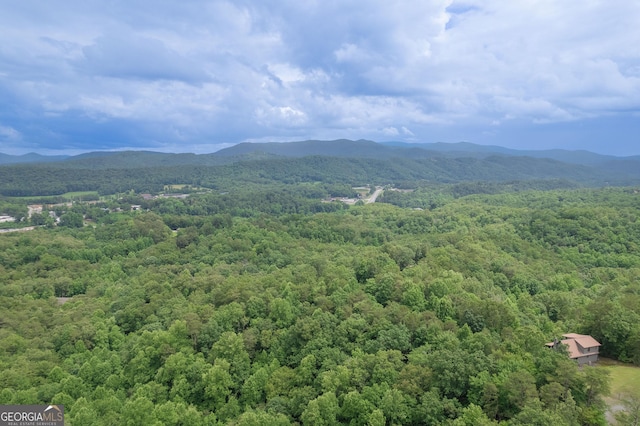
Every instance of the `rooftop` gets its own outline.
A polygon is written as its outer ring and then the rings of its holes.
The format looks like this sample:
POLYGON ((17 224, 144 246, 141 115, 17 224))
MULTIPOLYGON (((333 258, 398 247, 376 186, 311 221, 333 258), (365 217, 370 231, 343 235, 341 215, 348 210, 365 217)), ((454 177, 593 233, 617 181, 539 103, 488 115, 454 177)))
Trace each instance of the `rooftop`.
POLYGON ((558 343, 560 343, 567 346, 568 353, 570 358, 573 359, 597 354, 597 351, 589 351, 590 348, 597 348, 602 345, 591 336, 572 333, 563 334, 564 339, 559 342, 557 340, 546 344, 547 347, 553 348, 558 343), (584 350, 588 350, 587 354, 584 350))

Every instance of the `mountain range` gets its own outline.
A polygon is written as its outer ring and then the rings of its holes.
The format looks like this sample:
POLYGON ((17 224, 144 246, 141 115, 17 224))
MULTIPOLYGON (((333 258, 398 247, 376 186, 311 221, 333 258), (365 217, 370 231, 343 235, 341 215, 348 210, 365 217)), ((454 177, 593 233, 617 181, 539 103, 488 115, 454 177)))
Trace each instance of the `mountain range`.
POLYGON ((182 153, 178 154, 142 151, 93 152, 67 157, 51 157, 32 154, 21 156, 0 155, 0 195, 12 196, 54 195, 76 191, 122 192, 133 188, 138 192, 159 192, 164 185, 184 183, 223 190, 265 184, 318 183, 353 185, 372 184, 393 184, 410 187, 423 183, 546 181, 561 180, 568 185, 589 186, 627 186, 640 184, 640 156, 626 157, 607 156, 585 151, 548 150, 544 151, 524 151, 495 146, 484 146, 467 143, 447 144, 408 144, 400 142, 377 143, 365 140, 339 140, 327 141, 310 140, 298 142, 278 143, 243 143, 209 154, 182 153))
POLYGON ((296 157, 319 156, 346 158, 384 159, 395 158, 477 158, 482 159, 494 156, 544 158, 571 164, 594 166, 620 165, 633 167, 640 162, 640 156, 620 157, 599 154, 583 150, 572 151, 559 149, 547 150, 520 150, 490 145, 480 145, 466 142, 452 143, 421 143, 387 142, 379 143, 367 140, 352 140, 341 139, 329 141, 311 140, 295 142, 240 143, 210 154, 175 153, 165 153, 149 151, 96 151, 73 156, 49 156, 33 153, 17 156, 0 153, 0 165, 26 163, 52 163, 61 162, 87 166, 110 168, 124 168, 146 166, 205 165, 220 165, 248 159, 266 159, 276 157, 296 157))

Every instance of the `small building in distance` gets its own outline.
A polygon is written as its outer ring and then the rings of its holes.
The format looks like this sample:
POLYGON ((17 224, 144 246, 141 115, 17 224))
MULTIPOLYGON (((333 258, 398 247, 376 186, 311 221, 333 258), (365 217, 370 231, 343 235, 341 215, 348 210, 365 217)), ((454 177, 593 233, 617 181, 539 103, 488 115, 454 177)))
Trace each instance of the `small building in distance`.
POLYGON ((35 214, 42 214, 43 212, 43 205, 39 204, 36 204, 32 205, 28 205, 28 216, 30 219, 32 215, 35 214))
POLYGON ((573 333, 568 333, 561 336, 565 338, 560 341, 555 340, 552 342, 546 344, 547 347, 555 349, 560 344, 567 346, 567 350, 570 358, 575 360, 581 366, 585 364, 591 365, 593 363, 597 362, 599 353, 599 347, 602 345, 592 337, 588 335, 584 335, 573 333))

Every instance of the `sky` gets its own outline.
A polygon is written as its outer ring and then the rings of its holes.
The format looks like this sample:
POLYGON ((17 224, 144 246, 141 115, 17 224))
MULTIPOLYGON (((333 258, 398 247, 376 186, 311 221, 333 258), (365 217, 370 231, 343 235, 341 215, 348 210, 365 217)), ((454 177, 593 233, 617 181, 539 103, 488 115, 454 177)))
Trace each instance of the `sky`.
POLYGON ((640 154, 640 1, 634 0, 393 0, 236 0, 232 1, 102 0, 24 0, 0 2, 0 153, 75 154, 88 151, 133 149, 169 152, 209 153, 242 142, 355 139, 424 143, 462 141, 521 149, 581 149, 621 156, 640 154))

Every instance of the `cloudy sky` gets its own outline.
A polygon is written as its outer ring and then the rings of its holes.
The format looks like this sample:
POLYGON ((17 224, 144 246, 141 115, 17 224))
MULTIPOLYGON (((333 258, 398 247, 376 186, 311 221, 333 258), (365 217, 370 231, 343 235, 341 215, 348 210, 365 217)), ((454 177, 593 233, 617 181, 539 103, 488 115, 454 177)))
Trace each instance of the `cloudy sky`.
POLYGON ((98 0, 2 1, 0 11, 0 152, 15 154, 37 152, 48 154, 121 149, 208 153, 241 141, 284 141, 340 138, 416 142, 469 142, 521 148, 548 148, 583 149, 618 155, 640 155, 640 0, 423 0, 238 0, 230 1, 98 0))

